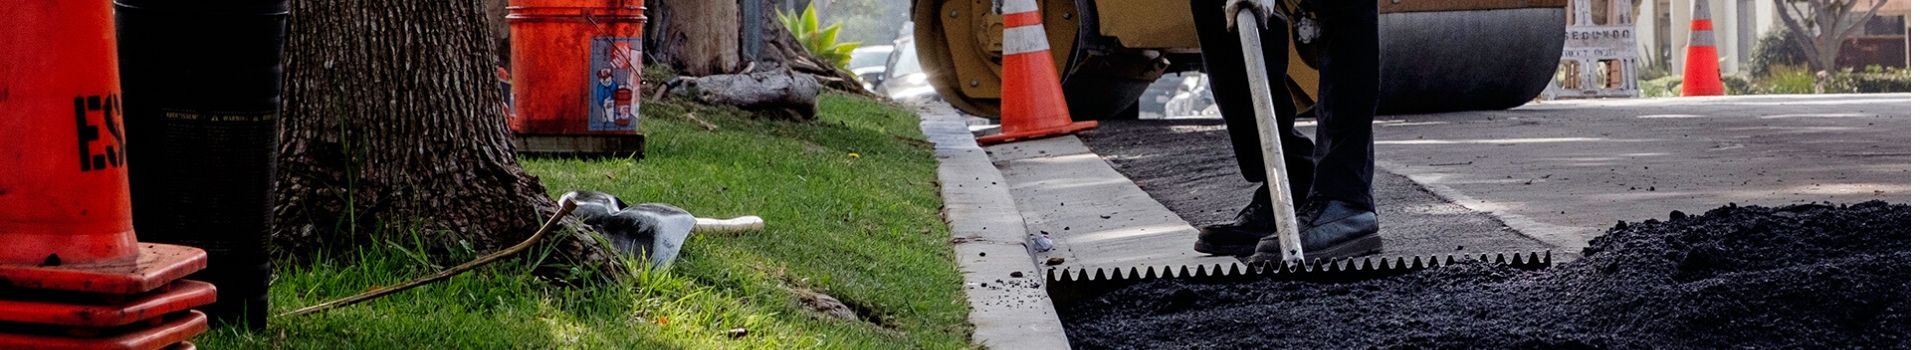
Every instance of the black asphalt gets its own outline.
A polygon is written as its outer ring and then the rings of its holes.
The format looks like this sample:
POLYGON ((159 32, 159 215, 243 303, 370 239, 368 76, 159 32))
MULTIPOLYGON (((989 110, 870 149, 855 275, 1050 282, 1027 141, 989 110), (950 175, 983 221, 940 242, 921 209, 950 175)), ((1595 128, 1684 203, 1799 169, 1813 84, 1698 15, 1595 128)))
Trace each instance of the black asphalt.
MULTIPOLYGON (((1218 118, 1103 122, 1098 129, 1080 134, 1084 143, 1162 204, 1196 227, 1231 220, 1235 213, 1250 200, 1254 186, 1239 175, 1223 122, 1218 118)), ((1384 172, 1375 172, 1375 195, 1381 222, 1381 233, 1386 246, 1382 255, 1395 256, 1476 253, 1544 252, 1551 247, 1508 228, 1492 217, 1446 201, 1404 177, 1384 172)))

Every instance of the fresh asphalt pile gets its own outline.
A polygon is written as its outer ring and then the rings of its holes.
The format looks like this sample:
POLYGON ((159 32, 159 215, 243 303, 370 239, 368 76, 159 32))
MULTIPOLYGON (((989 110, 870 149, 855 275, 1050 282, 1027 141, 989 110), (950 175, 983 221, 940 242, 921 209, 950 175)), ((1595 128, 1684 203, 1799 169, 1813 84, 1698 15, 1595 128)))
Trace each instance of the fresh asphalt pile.
POLYGON ((1874 201, 1851 205, 1807 204, 1768 208, 1727 206, 1693 216, 1675 211, 1668 220, 1617 225, 1591 243, 1579 260, 1542 270, 1524 271, 1477 262, 1380 279, 1347 283, 1267 281, 1235 284, 1207 284, 1169 280, 1152 281, 1058 306, 1068 334, 1077 348, 1658 348, 1905 348, 1908 340, 1909 206, 1874 201))

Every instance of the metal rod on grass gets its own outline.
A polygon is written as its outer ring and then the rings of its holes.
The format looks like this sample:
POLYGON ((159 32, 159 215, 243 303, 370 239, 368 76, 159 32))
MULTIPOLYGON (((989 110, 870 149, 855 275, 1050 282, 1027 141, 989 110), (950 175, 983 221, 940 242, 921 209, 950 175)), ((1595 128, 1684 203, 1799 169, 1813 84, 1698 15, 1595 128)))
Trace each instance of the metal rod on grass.
POLYGON ((445 279, 483 265, 489 264, 524 251, 542 239, 576 208, 573 195, 570 193, 559 199, 560 208, 530 237, 518 244, 437 273, 430 276, 420 278, 398 285, 381 288, 276 315, 276 318, 300 316, 329 310, 358 303, 419 286, 445 279))

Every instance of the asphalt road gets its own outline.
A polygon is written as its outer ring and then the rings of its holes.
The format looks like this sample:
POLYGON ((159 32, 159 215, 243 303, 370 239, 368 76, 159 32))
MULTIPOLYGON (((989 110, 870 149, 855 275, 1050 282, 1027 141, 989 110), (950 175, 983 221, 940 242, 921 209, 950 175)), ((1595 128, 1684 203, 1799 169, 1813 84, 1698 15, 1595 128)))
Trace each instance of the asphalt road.
POLYGON ((1694 214, 1730 203, 1767 206, 1820 201, 1847 203, 1876 199, 1899 203, 1910 202, 1910 94, 1765 96, 1540 102, 1509 110, 1381 117, 1376 120, 1376 151, 1381 168, 1405 176, 1467 208, 1494 214, 1517 230, 1563 248, 1578 248, 1616 222, 1664 218, 1674 209, 1694 214))
MULTIPOLYGON (((1673 210, 1696 213, 1731 203, 1768 206, 1821 201, 1848 203, 1876 199, 1899 203, 1910 202, 1910 94, 1873 95, 1757 96, 1539 102, 1509 110, 1378 117, 1375 124, 1377 155, 1382 173, 1376 191, 1382 202, 1383 231, 1393 231, 1390 226, 1417 228, 1432 226, 1413 220, 1393 221, 1423 213, 1449 214, 1456 205, 1478 215, 1431 216, 1422 220, 1484 228, 1478 221, 1493 220, 1563 252, 1576 251, 1616 222, 1664 218, 1673 210), (1394 205, 1394 197, 1416 202, 1435 195, 1449 205, 1394 205)), ((1245 201, 1245 186, 1233 165, 1224 132, 1216 120, 1162 120, 1109 124, 1085 136, 1088 145, 1166 206, 1197 226, 1225 219, 1245 201)), ((1458 240, 1470 244, 1527 245, 1496 234, 1458 240)), ((1412 248, 1423 253, 1443 245, 1422 243, 1412 248)), ((1310 130, 1310 120, 1299 123, 1310 130)))
MULTIPOLYGON (((1222 120, 1216 118, 1111 122, 1102 124, 1099 129, 1081 134, 1086 145, 1164 206, 1195 227, 1228 221, 1250 200, 1255 186, 1238 175, 1222 120)), ((1376 172, 1375 195, 1381 220, 1381 232, 1385 247, 1381 255, 1392 257, 1501 253, 1528 253, 1552 250, 1548 245, 1508 228, 1492 216, 1451 203, 1403 177, 1385 172, 1376 172)), ((1183 251, 1192 243, 1192 237, 1180 237, 1177 241, 1183 251)))

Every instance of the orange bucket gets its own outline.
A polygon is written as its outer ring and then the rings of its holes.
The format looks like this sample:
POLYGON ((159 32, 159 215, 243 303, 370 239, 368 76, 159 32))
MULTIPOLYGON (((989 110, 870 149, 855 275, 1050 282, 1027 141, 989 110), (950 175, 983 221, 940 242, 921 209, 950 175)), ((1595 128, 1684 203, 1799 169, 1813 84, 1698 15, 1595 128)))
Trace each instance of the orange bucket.
MULTIPOLYGON (((641 34, 645 22, 643 0, 511 0, 507 18, 511 32, 512 115, 509 125, 525 142, 526 136, 627 136, 638 137, 639 88, 643 56, 641 34)), ((523 149, 542 146, 523 142, 523 149)), ((598 149, 579 149, 591 152, 598 149)))

